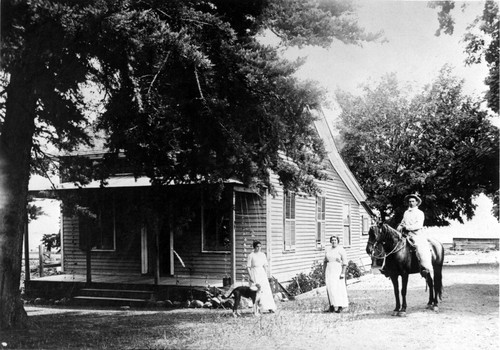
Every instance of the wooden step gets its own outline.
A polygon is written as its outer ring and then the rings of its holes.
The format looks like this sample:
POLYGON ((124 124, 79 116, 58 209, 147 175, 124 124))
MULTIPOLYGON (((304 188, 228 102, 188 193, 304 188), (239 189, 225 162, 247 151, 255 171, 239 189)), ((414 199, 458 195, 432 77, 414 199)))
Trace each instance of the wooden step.
POLYGON ((91 288, 84 288, 78 291, 78 296, 108 297, 114 298, 143 299, 150 299, 154 295, 154 291, 134 290, 121 289, 91 288))
POLYGON ((125 298, 113 297, 91 296, 79 296, 72 297, 72 303, 79 305, 87 305, 110 306, 146 306, 150 300, 144 299, 125 298))

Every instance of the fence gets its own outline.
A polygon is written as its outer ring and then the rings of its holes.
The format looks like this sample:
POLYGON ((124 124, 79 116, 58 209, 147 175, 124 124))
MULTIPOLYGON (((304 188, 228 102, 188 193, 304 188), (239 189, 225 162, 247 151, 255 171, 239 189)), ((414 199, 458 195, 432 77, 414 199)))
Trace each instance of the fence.
MULTIPOLYGON (((39 276, 43 278, 44 272, 44 268, 48 268, 57 267, 61 266, 61 254, 48 251, 46 251, 44 246, 40 245, 38 248, 38 251, 29 251, 29 271, 38 270, 39 272, 39 276)), ((22 268, 25 271, 25 256, 23 251, 22 268)))

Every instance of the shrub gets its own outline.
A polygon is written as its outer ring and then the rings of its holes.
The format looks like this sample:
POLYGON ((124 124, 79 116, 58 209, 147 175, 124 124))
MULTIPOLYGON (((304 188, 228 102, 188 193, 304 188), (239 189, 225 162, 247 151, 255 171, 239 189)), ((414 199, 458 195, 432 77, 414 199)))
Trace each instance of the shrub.
POLYGON ((314 289, 325 285, 323 273, 323 264, 315 262, 309 274, 301 273, 297 274, 297 276, 293 278, 291 283, 287 287, 287 291, 292 295, 297 295, 314 289))
MULTIPOLYGON (((293 278, 291 282, 287 287, 287 291, 292 295, 296 295, 307 292, 314 289, 325 285, 325 282, 323 272, 323 263, 314 262, 311 272, 307 274, 303 273, 299 273, 293 278)), ((354 278, 362 276, 362 273, 358 266, 351 260, 348 263, 345 274, 347 279, 354 278)))
POLYGON ((362 273, 358 266, 352 261, 352 260, 348 262, 348 265, 346 269, 346 273, 345 273, 348 279, 353 278, 361 277, 362 275, 362 273))

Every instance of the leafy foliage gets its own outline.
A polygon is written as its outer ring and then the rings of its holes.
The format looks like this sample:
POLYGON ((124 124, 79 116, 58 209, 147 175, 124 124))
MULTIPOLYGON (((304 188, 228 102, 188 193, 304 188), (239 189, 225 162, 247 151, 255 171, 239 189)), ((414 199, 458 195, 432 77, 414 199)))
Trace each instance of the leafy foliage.
MULTIPOLYGON (((287 287, 287 291, 292 295, 296 295, 301 294, 320 287, 325 285, 325 282, 323 270, 323 263, 319 263, 315 262, 311 270, 308 274, 304 273, 299 273, 293 278, 291 282, 287 287)), ((362 272, 356 264, 351 259, 346 268, 345 275, 347 279, 362 277, 362 272)))
POLYGON ((61 244, 60 233, 56 233, 58 234, 44 234, 42 237, 42 243, 49 252, 53 249, 57 249, 58 254, 60 252, 61 244))
POLYGON ((498 189, 499 154, 498 149, 498 129, 491 124, 487 113, 481 109, 479 103, 462 94, 462 81, 453 76, 450 68, 444 66, 437 79, 423 91, 412 98, 408 90, 400 86, 394 75, 387 76, 374 89, 366 87, 364 96, 356 97, 339 91, 337 95, 342 111, 338 125, 343 146, 341 153, 368 195, 370 204, 379 209, 383 215, 399 222, 405 209, 403 199, 409 193, 419 193, 423 200, 422 208, 426 214, 426 225, 447 225, 447 219, 461 220, 461 214, 471 218, 475 208, 472 202, 473 196, 482 191, 491 197, 498 189))
MULTIPOLYGON (((497 113, 499 112, 499 39, 499 28, 498 1, 484 1, 484 7, 483 14, 475 19, 468 27, 463 39, 466 44, 465 51, 468 56, 464 62, 468 65, 481 63, 484 59, 487 63, 489 70, 489 76, 484 80, 489 89, 486 94, 486 99, 490 108, 497 113)), ((438 16, 439 26, 435 34, 439 36, 442 30, 446 34, 452 35, 454 30, 454 19, 452 15, 452 11, 455 7, 455 1, 429 1, 428 6, 432 8, 439 8, 438 16)))
POLYGON ((48 142, 62 152, 71 152, 81 145, 91 146, 91 136, 99 134, 104 136, 103 147, 113 155, 95 169, 93 164, 77 163, 77 182, 104 179, 115 171, 120 155, 125 154, 135 175, 148 175, 155 184, 197 182, 221 184, 229 178, 238 178, 250 187, 269 186, 269 169, 278 174, 285 187, 313 193, 316 189, 312 178, 321 176, 322 144, 314 132, 311 109, 318 108, 323 94, 311 83, 298 82, 293 76, 299 63, 281 60, 276 49, 260 44, 256 36, 270 30, 280 34, 284 45, 327 45, 336 39, 351 43, 371 39, 358 26, 351 12, 352 8, 340 1, 329 2, 321 0, 295 1, 291 13, 287 1, 123 0, 72 1, 62 0, 1 1, 1 81, 5 89, 0 92, 0 176, 8 200, 0 205, 0 221, 9 223, 0 229, 0 249, 5 253, 0 258, 0 267, 7 279, 0 300, 0 328, 25 326, 26 315, 18 298, 21 251, 22 224, 26 216, 26 201, 30 171, 46 174, 54 169, 54 160, 41 145, 48 142), (89 114, 91 105, 83 93, 91 90, 102 100, 97 113, 89 114), (16 304, 7 303, 3 300, 16 300, 16 304))
POLYGON ((482 16, 478 17, 473 23, 469 25, 468 30, 464 37, 464 41, 467 43, 465 51, 468 55, 466 62, 468 65, 482 62, 483 57, 487 63, 489 70, 489 75, 485 80, 485 84, 490 88, 486 94, 486 98, 489 106, 494 112, 499 113, 499 59, 499 28, 500 24, 498 10, 498 2, 494 1, 486 1, 482 16), (481 34, 474 32, 476 27, 481 34))
POLYGON ((348 262, 348 266, 346 268, 346 273, 345 271, 346 278, 350 279, 351 278, 357 278, 362 276, 363 274, 362 272, 357 265, 357 264, 351 260, 348 262))
MULTIPOLYGON (((35 97, 40 106, 36 112, 37 119, 32 167, 35 172, 46 174, 53 162, 43 151, 38 140, 44 139, 61 149, 72 151, 80 141, 88 144, 95 130, 89 126, 81 87, 90 80, 103 91, 105 111, 98 116, 97 128, 104 132, 106 149, 116 153, 125 152, 136 175, 149 175, 156 183, 202 181, 217 183, 229 178, 238 178, 250 186, 269 186, 268 169, 277 172, 286 187, 315 192, 313 177, 319 177, 323 148, 313 129, 310 110, 319 107, 323 94, 313 83, 300 83, 292 76, 299 64, 287 62, 279 58, 276 49, 261 45, 254 36, 268 28, 279 34, 285 45, 328 45, 336 39, 352 44, 375 39, 377 35, 364 32, 357 24, 352 3, 339 1, 253 1, 242 4, 229 1, 174 0, 169 2, 159 1, 84 1, 76 3, 63 1, 7 2, 4 12, 12 15, 1 24, 5 46, 2 50, 4 71, 36 71, 35 97), (279 152, 295 162, 296 167, 289 167, 279 152), (34 66, 23 66, 31 61, 34 66)), ((78 171, 81 182, 109 176, 112 171, 103 166, 99 174, 78 171)))
POLYGON ((311 270, 308 274, 304 273, 299 273, 293 278, 291 282, 287 287, 287 291, 292 295, 296 295, 301 294, 314 289, 325 285, 323 270, 323 263, 317 263, 316 261, 313 265, 311 270))
POLYGON ((431 8, 440 8, 440 11, 438 13, 438 17, 439 27, 436 31, 435 35, 440 36, 442 30, 446 34, 453 34, 455 22, 451 14, 451 10, 455 9, 455 1, 429 1, 427 5, 431 8))

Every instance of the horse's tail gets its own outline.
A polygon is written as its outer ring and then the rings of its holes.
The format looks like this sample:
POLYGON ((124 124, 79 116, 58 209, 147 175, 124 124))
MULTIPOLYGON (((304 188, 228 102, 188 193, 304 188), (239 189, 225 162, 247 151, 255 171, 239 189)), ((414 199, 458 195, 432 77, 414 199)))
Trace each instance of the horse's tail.
POLYGON ((442 299, 443 288, 442 277, 442 264, 438 264, 440 265, 434 267, 434 288, 436 296, 437 298, 438 296, 441 301, 442 299))
POLYGON ((441 243, 437 242, 436 249, 437 257, 435 266, 433 266, 434 270, 434 286, 436 297, 437 298, 438 296, 440 300, 442 300, 443 286, 442 276, 442 272, 444 261, 444 248, 441 243))

